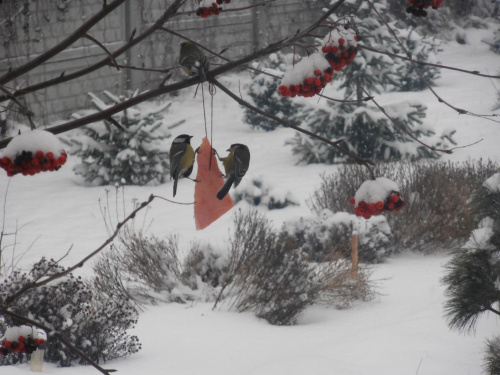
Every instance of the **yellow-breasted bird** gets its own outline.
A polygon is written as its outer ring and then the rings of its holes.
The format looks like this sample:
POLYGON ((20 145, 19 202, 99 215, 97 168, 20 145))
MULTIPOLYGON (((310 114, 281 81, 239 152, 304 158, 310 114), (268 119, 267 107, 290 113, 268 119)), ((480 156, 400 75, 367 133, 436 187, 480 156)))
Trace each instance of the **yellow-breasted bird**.
POLYGON ((233 184, 236 188, 249 168, 250 154, 248 147, 245 145, 236 143, 238 144, 232 144, 228 150, 229 154, 224 158, 219 158, 223 163, 227 180, 217 194, 217 197, 220 201, 224 198, 233 184))
POLYGON ((191 136, 183 134, 176 137, 173 141, 170 150, 170 176, 174 179, 173 194, 175 198, 178 180, 189 176, 192 172, 195 158, 195 152, 190 143, 191 136))
POLYGON ((188 74, 190 77, 199 76, 203 82, 206 80, 206 76, 205 72, 209 70, 209 64, 208 59, 204 53, 200 49, 197 45, 191 42, 181 42, 181 47, 179 59, 179 63, 186 74, 188 74))

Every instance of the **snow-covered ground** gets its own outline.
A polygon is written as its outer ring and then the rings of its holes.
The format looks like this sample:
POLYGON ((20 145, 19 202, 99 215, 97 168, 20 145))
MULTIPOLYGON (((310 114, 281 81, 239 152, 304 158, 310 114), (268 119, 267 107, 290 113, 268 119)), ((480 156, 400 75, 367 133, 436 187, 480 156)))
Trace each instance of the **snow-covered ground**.
MULTIPOLYGON (((196 303, 189 305, 170 304, 150 307, 140 315, 138 325, 133 333, 138 335, 143 345, 142 351, 131 357, 110 362, 104 366, 118 369, 120 374, 165 373, 180 375, 205 374, 293 375, 302 373, 387 375, 394 374, 480 374, 484 339, 498 332, 499 323, 492 315, 480 319, 476 335, 469 336, 449 331, 443 316, 443 287, 439 282, 448 256, 444 254, 426 256, 404 253, 372 268, 379 295, 371 302, 361 302, 347 310, 319 307, 309 308, 294 327, 275 327, 248 314, 227 311, 227 305, 213 312, 210 304, 196 303)), ((18 227, 15 256, 24 255, 18 264, 24 268, 44 255, 58 259, 71 250, 62 265, 70 265, 87 255, 107 238, 98 201, 106 205, 107 189, 111 208, 123 209, 121 193, 115 201, 115 187, 87 187, 71 170, 76 161, 71 157, 59 172, 43 173, 30 177, 16 176, 10 179, 0 170, 0 219, 5 233, 13 233, 18 227)), ((267 132, 253 130, 242 122, 242 108, 219 91, 214 98, 214 148, 225 151, 231 143, 246 143, 252 152, 251 165, 245 179, 262 177, 276 189, 293 194, 301 204, 281 210, 263 211, 279 228, 284 220, 310 214, 305 201, 320 184, 320 174, 333 172, 336 166, 314 165, 298 165, 285 141, 294 135, 288 128, 267 132)), ((500 124, 476 117, 460 115, 437 101, 429 92, 387 94, 376 98, 382 106, 394 101, 420 99, 428 106, 426 122, 439 134, 452 128, 457 130, 455 137, 460 146, 484 139, 475 146, 459 149, 442 159, 457 161, 486 158, 500 162, 500 124)), ((160 237, 178 233, 181 249, 196 241, 209 243, 215 248, 225 249, 232 224, 232 214, 227 214, 203 231, 195 231, 193 208, 156 200, 146 214, 137 218, 136 225, 147 224, 149 233, 160 237)), ((489 114, 497 102, 494 84, 500 88, 500 82, 452 71, 443 70, 436 89, 441 97, 458 107, 477 113, 489 114)), ((440 63, 492 74, 498 72, 500 56, 492 53, 480 42, 490 31, 480 30, 467 33, 469 44, 462 46, 450 41, 439 56, 440 63)), ((173 123, 182 118, 188 119, 177 131, 194 135, 192 142, 197 147, 205 133, 200 92, 194 99, 191 93, 175 98, 170 115, 173 123)), ((124 200, 129 209, 132 199, 144 200, 151 194, 172 198, 172 182, 156 187, 126 187, 124 200)), ((46 363, 44 373, 86 375, 97 372, 91 366, 81 366, 61 369, 46 363)), ((176 201, 193 202, 194 183, 185 179, 180 181, 176 201)), ((27 365, 1 367, 2 375, 20 374, 30 370, 27 365)), ((224 80, 238 93, 239 76, 228 76, 224 80)), ((12 247, 2 254, 10 264, 12 247)), ((14 243, 14 236, 7 236, 4 243, 14 243)), ((88 265, 79 272, 90 273, 88 265)), ((246 208, 241 202, 236 208, 246 208)))

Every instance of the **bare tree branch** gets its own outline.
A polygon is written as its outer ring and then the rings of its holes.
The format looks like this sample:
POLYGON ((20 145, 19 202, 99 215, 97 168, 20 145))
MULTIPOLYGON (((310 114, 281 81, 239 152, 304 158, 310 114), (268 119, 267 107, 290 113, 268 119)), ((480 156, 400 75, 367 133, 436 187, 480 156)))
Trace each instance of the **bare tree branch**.
POLYGON ((412 59, 404 56, 389 52, 383 51, 364 45, 358 44, 356 48, 364 49, 373 52, 397 58, 415 63, 420 65, 433 67, 456 71, 477 76, 483 77, 487 78, 500 79, 500 75, 493 75, 483 74, 479 71, 473 71, 449 66, 421 61, 412 59))
POLYGON ((233 99, 241 105, 246 107, 285 126, 322 141, 332 146, 341 152, 355 160, 356 163, 366 166, 373 176, 371 166, 375 164, 370 160, 361 158, 350 151, 341 147, 340 145, 344 140, 335 141, 335 142, 304 129, 297 126, 272 114, 266 112, 252 105, 236 95, 214 78, 209 76, 209 80, 233 99))
POLYGON ((433 94, 439 101, 455 111, 459 114, 465 114, 486 119, 495 122, 500 123, 500 121, 489 118, 490 117, 495 117, 500 116, 495 114, 490 115, 486 115, 478 114, 459 108, 449 103, 439 96, 426 79, 420 71, 412 57, 411 53, 407 50, 397 35, 381 14, 380 14, 376 8, 373 4, 371 0, 366 0, 372 9, 377 15, 384 24, 400 46, 407 56, 408 60, 415 68, 415 70, 419 76, 433 94))
POLYGON ((135 218, 136 214, 150 204, 156 197, 151 194, 147 201, 143 202, 124 219, 118 223, 116 228, 112 235, 99 247, 76 264, 60 272, 54 274, 40 281, 33 282, 27 284, 14 294, 6 298, 2 306, 7 307, 14 301, 27 291, 47 284, 68 274, 81 267, 90 259, 99 253, 108 245, 112 242, 119 233, 120 229, 129 221, 135 218))
MULTIPOLYGON (((108 118, 112 115, 144 101, 149 100, 160 95, 179 90, 201 83, 200 77, 195 77, 169 85, 161 85, 157 88, 136 96, 116 105, 99 112, 56 126, 45 129, 54 134, 59 134, 63 132, 75 129, 88 124, 108 118)), ((210 74, 214 77, 221 74, 226 73, 252 61, 278 51, 286 47, 291 46, 310 32, 321 25, 323 21, 337 9, 346 0, 339 0, 324 14, 315 22, 311 26, 289 38, 279 41, 253 53, 236 60, 231 61, 211 71, 210 74)), ((174 7, 173 11, 174 13, 184 0, 176 0, 170 7, 174 7)), ((0 140, 0 149, 5 148, 11 138, 8 138, 0 140)), ((105 60, 109 63, 109 57, 105 60)))
MULTIPOLYGON (((87 67, 69 74, 62 75, 46 81, 14 91, 12 94, 16 97, 41 90, 45 88, 67 82, 90 73, 96 70, 109 65, 112 61, 109 56, 87 67)), ((138 36, 134 37, 135 32, 133 32, 127 43, 111 54, 112 57, 115 58, 124 53, 131 48, 150 36, 155 32, 171 17, 175 14, 180 7, 186 0, 175 0, 165 11, 162 16, 157 19, 155 23, 138 36)), ((1 102, 9 98, 6 96, 0 96, 0 102, 1 102)))
POLYGON ((27 63, 9 71, 0 78, 0 86, 28 72, 61 52, 74 43, 84 35, 97 23, 104 18, 115 9, 122 4, 126 0, 114 0, 113 2, 106 6, 87 21, 70 35, 61 42, 56 45, 27 63))

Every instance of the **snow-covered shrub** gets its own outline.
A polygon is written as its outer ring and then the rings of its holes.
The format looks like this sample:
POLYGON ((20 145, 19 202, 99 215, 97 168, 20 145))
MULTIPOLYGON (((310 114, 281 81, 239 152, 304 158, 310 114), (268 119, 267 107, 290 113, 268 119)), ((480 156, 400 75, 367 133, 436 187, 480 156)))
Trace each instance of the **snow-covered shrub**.
POLYGON ((256 206, 266 206, 269 210, 276 209, 281 209, 290 206, 298 206, 299 204, 298 200, 290 190, 282 190, 274 187, 266 180, 262 176, 248 180, 243 180, 236 191, 233 194, 233 199, 235 203, 244 200, 251 205, 256 206))
MULTIPOLYGON (((30 317, 51 328, 67 338, 79 349, 96 362, 109 360, 120 357, 124 357, 139 351, 141 346, 136 336, 130 336, 125 332, 137 323, 137 312, 127 301, 116 296, 112 298, 101 290, 96 290, 79 277, 75 277, 71 273, 53 282, 35 289, 25 292, 10 305, 9 309, 21 315, 30 317)), ((43 258, 27 273, 16 271, 12 272, 1 286, 0 295, 4 300, 26 284, 65 270, 54 261, 43 258)), ((49 334, 45 357, 48 362, 52 362, 64 367, 77 363, 86 364, 86 362, 56 339, 49 334)), ((5 316, 8 326, 23 324, 5 316)))
MULTIPOLYGON (((235 216, 235 227, 231 242, 229 272, 229 294, 231 298, 231 306, 240 311, 253 311, 260 317, 275 325, 287 325, 294 324, 303 310, 314 303, 325 302, 347 306, 352 299, 367 297, 369 289, 366 278, 361 277, 355 280, 350 278, 350 264, 338 259, 321 265, 307 261, 303 253, 294 240, 276 231, 265 217, 255 211, 239 213, 235 216)), ((222 292, 228 284, 223 286, 222 292)))
POLYGON ((172 236, 164 241, 153 236, 149 237, 137 232, 126 229, 118 244, 105 252, 92 267, 96 275, 93 281, 94 286, 110 294, 125 296, 140 306, 146 303, 157 303, 158 301, 183 302, 190 297, 182 293, 182 286, 180 282, 182 271, 180 262, 178 258, 178 246, 176 237, 172 236))
MULTIPOLYGON (((478 161, 462 163, 413 163, 407 162, 380 164, 374 169, 375 175, 386 177, 398 183, 406 203, 405 207, 399 212, 385 214, 392 232, 391 251, 400 251, 407 248, 423 251, 429 251, 435 248, 448 247, 465 241, 476 224, 471 211, 466 204, 474 190, 478 188, 484 180, 498 169, 497 165, 491 162, 478 161)), ((327 176, 322 176, 322 183, 319 189, 313 193, 308 203, 313 212, 319 216, 325 207, 333 212, 353 212, 349 200, 363 182, 371 178, 364 167, 349 164, 339 169, 337 173, 327 176)))
MULTIPOLYGON (((292 121, 301 112, 302 106, 289 98, 282 97, 277 90, 281 79, 276 77, 282 77, 287 67, 293 65, 293 56, 280 53, 273 53, 266 59, 258 63, 254 63, 253 67, 266 73, 259 73, 253 78, 247 89, 247 94, 251 99, 251 103, 258 108, 282 118, 292 121)), ((251 110, 246 108, 244 111, 244 122, 255 128, 260 128, 266 131, 274 130, 279 124, 269 118, 262 116, 251 110)))
POLYGON ((385 216, 374 216, 368 220, 361 219, 344 211, 335 213, 325 208, 318 216, 307 217, 288 221, 284 223, 284 232, 298 243, 300 249, 308 255, 308 259, 319 262, 326 261, 340 257, 351 257, 351 236, 356 229, 359 237, 358 252, 360 261, 372 263, 383 261, 391 252, 389 245, 391 237, 391 232, 385 216))
POLYGON ((229 263, 228 257, 214 251, 211 246, 206 246, 194 245, 190 250, 183 262, 182 271, 182 277, 183 283, 189 286, 194 290, 198 289, 201 282, 213 288, 217 288, 221 285, 226 282, 229 263))
MULTIPOLYGON (((67 140, 71 147, 69 152, 80 157, 83 161, 74 167, 75 173, 84 177, 86 181, 96 185, 114 184, 137 185, 156 185, 164 182, 169 173, 168 152, 170 146, 168 139, 171 135, 165 124, 165 112, 169 109, 169 104, 154 105, 150 103, 142 103, 113 116, 114 121, 118 122, 124 129, 120 129, 110 121, 101 121, 85 126, 83 131, 67 140)), ((92 93, 88 93, 96 110, 103 110, 126 99, 122 97, 116 97, 105 90, 104 94, 113 101, 111 105, 107 104, 92 93)), ((96 112, 92 110, 74 114, 76 118, 96 112)))

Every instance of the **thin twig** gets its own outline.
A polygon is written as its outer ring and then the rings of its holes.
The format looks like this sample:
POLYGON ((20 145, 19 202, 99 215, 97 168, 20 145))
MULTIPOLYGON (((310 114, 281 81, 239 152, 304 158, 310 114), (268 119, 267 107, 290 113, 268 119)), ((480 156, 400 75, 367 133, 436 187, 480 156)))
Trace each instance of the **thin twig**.
POLYGON ((118 223, 114 232, 103 244, 76 264, 60 272, 54 274, 41 281, 30 283, 26 285, 14 294, 6 298, 5 303, 6 307, 28 290, 40 287, 64 276, 83 266, 87 261, 99 253, 108 245, 112 242, 119 233, 121 228, 129 221, 135 218, 136 214, 151 203, 155 197, 150 195, 149 199, 143 202, 122 221, 118 223))
POLYGON ((413 59, 411 54, 406 48, 401 41, 397 35, 382 15, 381 15, 373 4, 371 0, 366 0, 372 9, 377 15, 380 19, 385 25, 396 41, 408 57, 408 61, 412 64, 416 71, 419 76, 438 101, 444 104, 450 108, 454 110, 459 114, 465 114, 486 119, 495 122, 500 123, 500 121, 489 118, 490 117, 495 117, 500 116, 495 114, 489 115, 476 114, 466 110, 457 107, 451 104, 438 95, 421 72, 416 65, 416 63, 413 59))
MULTIPOLYGON (((245 10, 261 6, 265 6, 269 3, 275 2, 277 0, 266 0, 261 3, 255 4, 249 6, 238 8, 221 8, 221 13, 234 12, 238 11, 245 10)), ((197 9, 193 10, 179 12, 175 15, 177 16, 188 15, 196 14, 197 10, 197 9)))
POLYGON ((88 34, 85 34, 84 37, 95 43, 98 46, 107 54, 112 63, 115 68, 119 71, 120 69, 115 59, 108 49, 100 42, 96 39, 88 34))
MULTIPOLYGON (((429 145, 428 145, 420 140, 408 130, 405 126, 395 119, 390 116, 386 111, 384 107, 383 107, 372 97, 370 99, 385 116, 399 129, 415 141, 419 143, 423 146, 433 151, 441 152, 449 154, 452 154, 452 150, 438 149, 429 145)), ((362 87, 363 92, 368 96, 370 96, 364 87, 362 87)))
POLYGON ((500 75, 493 75, 483 74, 478 71, 473 71, 454 67, 438 64, 432 63, 411 59, 407 57, 393 53, 379 50, 374 48, 359 44, 358 43, 357 48, 364 49, 373 52, 397 58, 408 61, 413 62, 417 64, 425 66, 429 66, 439 68, 456 71, 477 76, 488 78, 500 79, 500 75))

